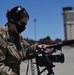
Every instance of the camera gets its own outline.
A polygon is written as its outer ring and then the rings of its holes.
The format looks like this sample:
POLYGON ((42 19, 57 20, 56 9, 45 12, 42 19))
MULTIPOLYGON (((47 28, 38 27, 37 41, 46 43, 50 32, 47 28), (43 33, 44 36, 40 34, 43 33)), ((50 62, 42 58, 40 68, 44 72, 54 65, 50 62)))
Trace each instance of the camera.
POLYGON ((52 66, 53 67, 52 63, 54 62, 58 63, 61 62, 59 63, 64 63, 65 60, 64 55, 65 54, 61 53, 56 55, 47 54, 43 54, 45 55, 41 54, 37 55, 36 57, 36 61, 37 65, 42 66, 44 66, 49 67, 47 66, 51 67, 52 66))
POLYGON ((35 58, 36 62, 35 60, 35 63, 32 64, 36 64, 37 71, 38 75, 40 75, 46 70, 49 72, 45 75, 54 75, 53 68, 54 67, 56 66, 52 63, 64 63, 65 59, 64 54, 62 52, 62 47, 68 45, 74 44, 74 40, 66 40, 68 41, 63 41, 59 43, 55 44, 57 43, 49 45, 45 45, 42 49, 38 49, 38 53, 37 51, 33 51, 31 50, 30 54, 29 52, 29 57, 30 59, 35 58), (46 53, 45 54, 45 50, 46 48, 50 48, 51 49, 50 52, 46 53), (58 53, 57 55, 57 51, 60 51, 59 55, 58 53), (41 71, 40 67, 44 67, 41 71))

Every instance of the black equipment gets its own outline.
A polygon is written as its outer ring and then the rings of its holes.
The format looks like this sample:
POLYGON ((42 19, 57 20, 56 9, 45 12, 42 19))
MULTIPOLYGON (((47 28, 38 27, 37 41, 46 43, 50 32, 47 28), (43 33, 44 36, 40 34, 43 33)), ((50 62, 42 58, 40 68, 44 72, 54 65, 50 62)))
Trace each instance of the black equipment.
POLYGON ((30 55, 31 58, 35 58, 36 59, 36 63, 35 63, 37 68, 37 72, 38 74, 36 75, 41 75, 46 69, 48 71, 47 75, 54 75, 53 69, 52 68, 56 66, 52 64, 55 62, 57 63, 61 62, 59 63, 64 63, 65 59, 64 54, 62 52, 62 48, 61 50, 62 46, 64 46, 74 44, 74 40, 69 40, 67 41, 63 41, 59 43, 50 45, 46 45, 42 48, 38 50, 38 52, 35 51, 31 51, 29 55, 30 55), (44 51, 46 48, 50 48, 51 50, 51 51, 47 53, 44 51), (45 67, 41 72, 39 67, 45 67), (58 51, 59 51, 60 51, 60 54, 53 54, 58 51))

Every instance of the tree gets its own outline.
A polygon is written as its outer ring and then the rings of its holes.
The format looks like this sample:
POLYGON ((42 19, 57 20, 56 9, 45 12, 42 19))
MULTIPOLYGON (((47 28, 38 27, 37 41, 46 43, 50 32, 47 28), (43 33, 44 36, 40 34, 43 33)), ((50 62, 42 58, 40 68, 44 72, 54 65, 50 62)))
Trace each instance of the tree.
POLYGON ((39 41, 44 40, 50 40, 52 39, 48 36, 46 36, 46 37, 39 40, 39 41))
POLYGON ((63 41, 61 39, 57 38, 55 40, 56 43, 63 41))

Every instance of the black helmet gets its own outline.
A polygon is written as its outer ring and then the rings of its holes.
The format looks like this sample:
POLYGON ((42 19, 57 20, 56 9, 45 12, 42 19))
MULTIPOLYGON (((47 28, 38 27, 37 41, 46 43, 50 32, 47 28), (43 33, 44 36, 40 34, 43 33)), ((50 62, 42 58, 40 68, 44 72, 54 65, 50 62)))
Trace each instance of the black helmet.
POLYGON ((9 21, 14 23, 23 18, 24 17, 28 17, 29 19, 29 16, 26 10, 24 10, 26 9, 21 6, 17 6, 15 7, 10 10, 8 10, 6 15, 8 20, 9 21))

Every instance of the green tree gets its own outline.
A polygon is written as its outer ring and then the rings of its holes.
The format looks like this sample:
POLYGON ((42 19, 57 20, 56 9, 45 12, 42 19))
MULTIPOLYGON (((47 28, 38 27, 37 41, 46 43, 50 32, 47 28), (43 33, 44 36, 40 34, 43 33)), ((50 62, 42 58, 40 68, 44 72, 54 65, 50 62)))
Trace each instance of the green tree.
POLYGON ((63 41, 59 38, 56 38, 55 41, 57 43, 63 41))
POLYGON ((50 40, 52 39, 48 36, 46 36, 46 37, 39 40, 39 41, 42 40, 50 40))

